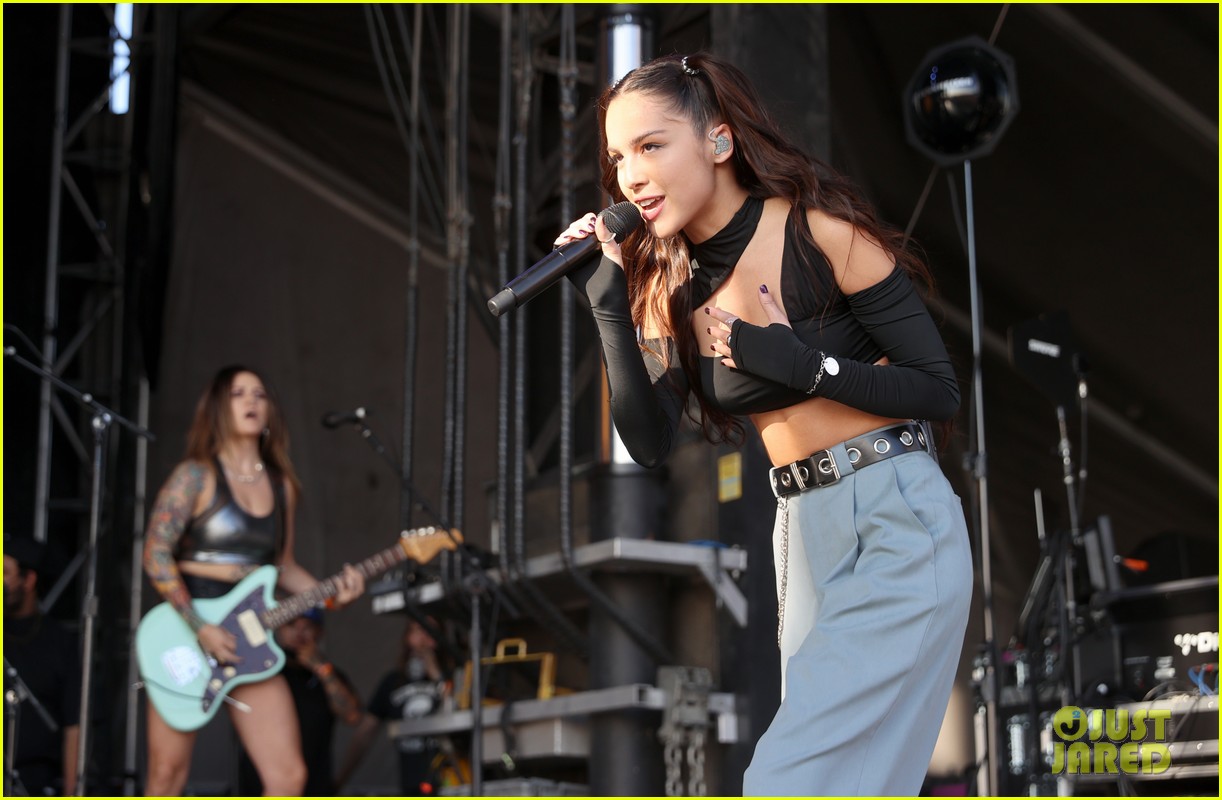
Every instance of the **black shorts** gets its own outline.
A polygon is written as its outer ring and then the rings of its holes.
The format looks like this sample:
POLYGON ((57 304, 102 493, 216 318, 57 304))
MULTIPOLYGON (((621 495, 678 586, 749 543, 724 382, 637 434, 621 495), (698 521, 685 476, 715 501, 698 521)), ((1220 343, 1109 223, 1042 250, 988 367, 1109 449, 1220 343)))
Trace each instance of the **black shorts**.
POLYGON ((233 583, 186 574, 182 574, 182 581, 193 599, 209 599, 223 596, 231 590, 235 584, 233 583))

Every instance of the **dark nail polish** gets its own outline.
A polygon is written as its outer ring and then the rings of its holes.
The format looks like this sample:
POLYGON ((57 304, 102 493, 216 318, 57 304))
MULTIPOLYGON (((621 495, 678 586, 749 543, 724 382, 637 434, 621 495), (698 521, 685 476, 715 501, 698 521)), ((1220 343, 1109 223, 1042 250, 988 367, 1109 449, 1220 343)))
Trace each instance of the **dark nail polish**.
POLYGON ((706 314, 710 314, 710 310, 709 307, 705 307, 704 310, 704 311, 706 314))
POLYGON ((767 294, 768 290, 766 285, 761 285, 760 288, 761 293, 767 294))

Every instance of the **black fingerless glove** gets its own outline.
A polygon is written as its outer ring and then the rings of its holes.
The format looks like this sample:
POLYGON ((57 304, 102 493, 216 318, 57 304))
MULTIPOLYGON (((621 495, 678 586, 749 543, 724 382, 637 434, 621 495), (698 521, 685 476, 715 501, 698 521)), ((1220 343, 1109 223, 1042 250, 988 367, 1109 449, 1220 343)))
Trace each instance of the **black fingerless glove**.
POLYGON ((790 327, 775 323, 764 328, 736 320, 730 331, 731 357, 739 369, 814 396, 825 397, 865 411, 887 417, 947 420, 958 410, 960 395, 953 368, 936 327, 904 271, 898 268, 877 284, 845 298, 851 311, 889 360, 889 365, 868 364, 833 355, 804 343, 790 327))
POLYGON ((800 340, 791 328, 779 323, 773 323, 766 327, 755 326, 738 319, 732 325, 729 341, 732 359, 739 369, 757 376, 809 394, 825 354, 821 351, 810 347, 800 340))

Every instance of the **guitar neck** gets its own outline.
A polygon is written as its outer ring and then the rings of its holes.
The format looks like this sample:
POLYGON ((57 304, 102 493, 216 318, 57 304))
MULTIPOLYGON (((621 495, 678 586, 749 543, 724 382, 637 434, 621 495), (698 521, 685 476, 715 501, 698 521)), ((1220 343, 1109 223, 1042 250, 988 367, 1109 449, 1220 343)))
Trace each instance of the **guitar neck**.
MULTIPOLYGON (((338 573, 321 581, 310 589, 292 596, 282 601, 262 615, 263 626, 270 630, 281 626, 302 615, 308 610, 321 604, 338 593, 338 580, 342 573, 338 573)), ((381 574, 406 560, 408 556, 402 546, 394 545, 353 566, 367 580, 381 574)))

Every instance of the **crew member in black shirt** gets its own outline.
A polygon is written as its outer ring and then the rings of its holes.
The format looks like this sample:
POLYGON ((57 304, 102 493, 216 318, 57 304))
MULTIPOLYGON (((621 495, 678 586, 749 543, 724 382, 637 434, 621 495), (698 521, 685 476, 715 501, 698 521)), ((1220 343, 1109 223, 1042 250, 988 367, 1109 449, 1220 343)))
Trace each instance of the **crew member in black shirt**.
MULTIPOLYGON (((18 705, 19 718, 14 742, 6 742, 6 748, 13 745, 13 763, 5 781, 6 794, 53 795, 72 795, 75 791, 78 751, 81 674, 78 637, 60 623, 44 615, 39 607, 37 591, 43 548, 32 539, 15 537, 4 544, 4 626, 5 692, 15 691, 20 698, 22 686, 32 697, 24 697, 18 705), (39 707, 49 716, 54 726, 46 724, 39 707)), ((6 716, 12 711, 6 702, 6 716)))

